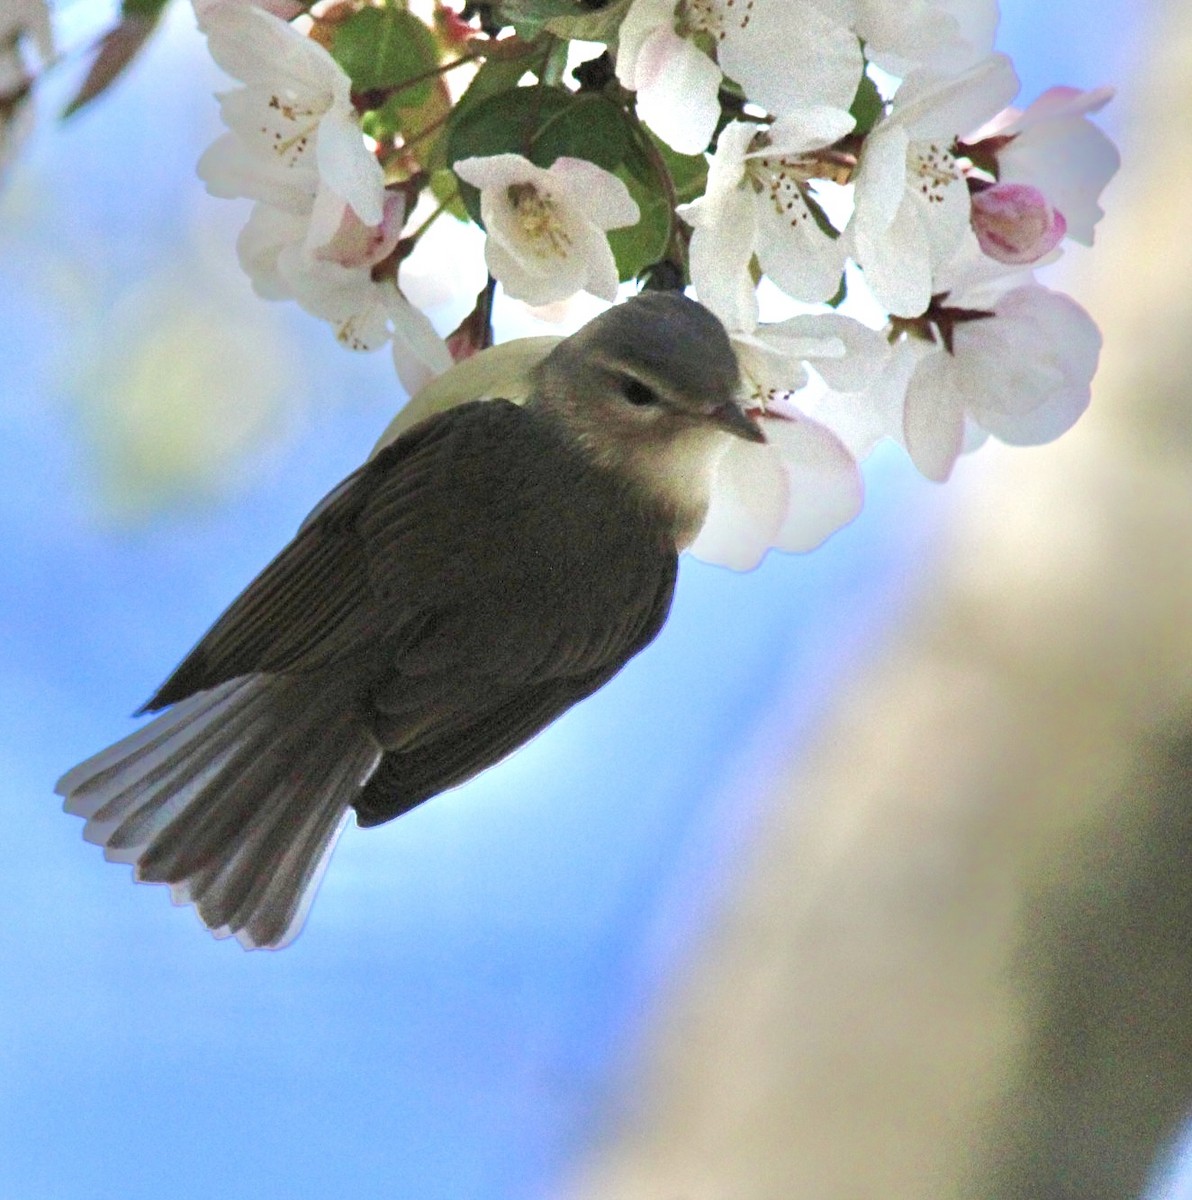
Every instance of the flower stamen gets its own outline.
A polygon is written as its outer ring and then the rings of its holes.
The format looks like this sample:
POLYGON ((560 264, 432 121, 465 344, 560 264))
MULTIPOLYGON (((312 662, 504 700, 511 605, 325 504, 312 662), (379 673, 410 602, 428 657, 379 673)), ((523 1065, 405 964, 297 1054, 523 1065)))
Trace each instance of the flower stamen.
POLYGON ((724 41, 728 27, 734 24, 740 29, 745 29, 751 20, 754 0, 688 0, 679 6, 679 31, 682 37, 699 32, 709 33, 718 42, 724 41))
POLYGON ((519 228, 541 257, 545 257, 552 254, 562 258, 567 256, 572 244, 572 239, 560 219, 558 209, 550 194, 542 193, 532 182, 517 182, 506 187, 506 196, 513 211, 519 228))

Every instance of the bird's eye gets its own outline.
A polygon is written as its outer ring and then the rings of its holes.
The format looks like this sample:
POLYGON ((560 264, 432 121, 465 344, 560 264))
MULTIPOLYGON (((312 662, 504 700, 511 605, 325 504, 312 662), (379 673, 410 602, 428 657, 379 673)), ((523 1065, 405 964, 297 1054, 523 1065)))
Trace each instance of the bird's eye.
POLYGON ((659 403, 659 398, 656 392, 643 382, 634 378, 625 377, 622 382, 622 393, 627 402, 634 406, 641 407, 652 405, 659 403))

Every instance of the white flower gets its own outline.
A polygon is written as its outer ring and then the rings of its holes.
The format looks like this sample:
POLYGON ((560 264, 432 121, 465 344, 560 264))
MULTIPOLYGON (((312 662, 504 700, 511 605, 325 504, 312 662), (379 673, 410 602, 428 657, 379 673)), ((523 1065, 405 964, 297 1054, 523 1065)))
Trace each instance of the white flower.
POLYGON ((918 360, 909 350, 913 344, 909 340, 892 347, 886 345, 886 353, 881 359, 881 369, 857 384, 834 384, 822 389, 807 388, 800 398, 800 407, 813 419, 831 429, 858 462, 864 461, 879 442, 889 438, 903 445, 903 419, 907 386, 918 360))
POLYGON ((619 30, 616 68, 619 82, 636 93, 637 114, 656 134, 680 153, 697 154, 707 149, 720 114, 718 91, 723 73, 741 85, 748 99, 777 117, 812 104, 849 108, 864 68, 858 40, 846 25, 828 15, 812 0, 634 0, 619 30), (716 45, 716 63, 690 39, 709 34, 716 45))
POLYGON ((809 552, 857 516, 863 504, 863 480, 854 460, 833 432, 780 401, 772 406, 762 424, 768 441, 765 445, 733 441, 717 464, 706 521, 690 550, 697 558, 745 571, 757 565, 770 548, 794 552, 809 552))
POLYGON ((854 27, 864 41, 869 59, 893 74, 902 76, 917 68, 924 67, 941 72, 956 73, 966 70, 992 51, 999 17, 997 0, 857 0, 854 27))
POLYGON ((340 343, 354 350, 374 350, 391 340, 397 374, 410 394, 450 364, 450 354, 426 317, 403 298, 390 271, 374 279, 372 268, 394 253, 406 215, 402 195, 385 190, 382 169, 365 145, 352 105, 348 78, 325 49, 266 10, 290 12, 288 0, 195 0, 195 9, 213 56, 223 69, 247 85, 221 97, 221 110, 230 130, 205 151, 198 169, 211 194, 258 201, 237 243, 240 260, 258 294, 269 299, 293 299, 313 315, 330 322, 340 343))
MULTIPOLYGON (((350 231, 344 236, 352 252, 338 261, 326 252, 312 253, 309 244, 309 220, 258 202, 238 240, 239 259, 259 296, 271 300, 294 299, 310 314, 330 322, 340 343, 352 350, 374 350, 391 340, 397 376, 410 396, 451 364, 450 354, 426 316, 402 297, 393 278, 373 279, 368 259, 383 256, 384 247, 362 239, 350 208, 341 210, 350 231)), ((394 224, 400 229, 401 214, 394 214, 394 224)), ((390 198, 400 205, 400 197, 390 198)))
POLYGON ((755 252, 764 273, 792 297, 809 302, 826 301, 839 289, 848 243, 823 231, 808 205, 809 181, 823 172, 816 165, 814 152, 831 145, 852 130, 855 120, 844 110, 815 107, 776 121, 765 133, 747 122, 732 122, 722 131, 711 163, 705 195, 675 211, 694 228, 690 250, 691 276, 702 301, 728 322, 746 322, 756 303, 748 266, 755 252))
POLYGON ((1087 406, 1101 343, 1099 330, 1087 313, 1072 299, 1031 282, 1003 290, 1013 277, 991 282, 987 274, 985 281, 955 288, 935 303, 923 319, 936 339, 932 343, 913 338, 908 349, 919 358, 908 383, 903 421, 904 442, 915 464, 926 477, 940 481, 947 479, 959 454, 975 446, 987 434, 1015 445, 1041 444, 1053 440, 1072 426, 1087 406))
POLYGON ((882 336, 839 314, 801 315, 778 323, 758 324, 754 316, 717 312, 725 324, 741 370, 745 403, 758 408, 767 439, 765 445, 733 441, 717 464, 707 519, 691 550, 699 558, 741 570, 755 567, 769 548, 798 552, 812 550, 857 515, 863 504, 863 481, 855 459, 833 431, 801 410, 799 393, 808 381, 808 366, 844 387, 865 387, 881 369, 889 350, 882 336))
POLYGON ((997 160, 999 181, 1035 186, 1066 219, 1068 237, 1084 245, 1092 245, 1095 225, 1104 214, 1098 203, 1101 192, 1120 166, 1120 155, 1110 138, 1088 119, 1088 114, 1099 111, 1114 96, 1111 87, 1084 92, 1068 87, 1055 87, 1042 94, 1024 112, 1010 107, 964 141, 973 146, 986 140, 997 160))
POLYGON ((485 256, 488 269, 509 295, 536 306, 567 298, 583 289, 609 302, 615 299, 618 282, 616 266, 605 231, 637 223, 640 214, 623 181, 586 160, 563 157, 544 170, 516 153, 463 159, 453 165, 458 177, 480 189, 481 214, 487 233, 485 256))
POLYGON ((384 194, 381 221, 375 225, 366 225, 353 210, 325 188, 316 195, 306 239, 307 248, 315 259, 336 263, 344 267, 371 267, 388 257, 397 246, 405 220, 405 201, 401 194, 389 191, 384 194))
POLYGON ((408 396, 413 397, 433 379, 452 367, 452 359, 446 344, 425 314, 403 297, 391 281, 385 287, 385 298, 391 329, 392 354, 397 375, 408 396))
POLYGON ((1007 56, 994 54, 955 78, 921 71, 906 78, 895 95, 891 112, 866 138, 856 179, 854 216, 848 230, 853 258, 863 267, 866 283, 881 304, 895 316, 912 317, 924 312, 934 291, 933 274, 957 253, 970 227, 970 202, 968 184, 951 149, 960 133, 1002 108, 1018 89, 1018 81, 1007 56))
POLYGON ((388 339, 387 311, 380 288, 373 281, 368 267, 349 267, 311 255, 307 243, 309 220, 259 203, 241 234, 237 246, 241 264, 259 295, 267 299, 295 299, 309 313, 332 323, 339 341, 350 349, 375 350, 388 339))
MULTIPOLYGON (((247 161, 258 161, 260 176, 271 180, 292 171, 300 178, 311 175, 353 209, 364 225, 377 226, 382 220, 384 185, 382 167, 365 146, 351 97, 349 79, 325 48, 273 15, 242 0, 211 0, 198 6, 199 21, 214 59, 224 71, 246 85, 220 96, 222 118, 236 137, 220 139, 205 156, 207 179, 244 172, 247 161)), ((238 193, 264 200, 256 190, 238 193)))

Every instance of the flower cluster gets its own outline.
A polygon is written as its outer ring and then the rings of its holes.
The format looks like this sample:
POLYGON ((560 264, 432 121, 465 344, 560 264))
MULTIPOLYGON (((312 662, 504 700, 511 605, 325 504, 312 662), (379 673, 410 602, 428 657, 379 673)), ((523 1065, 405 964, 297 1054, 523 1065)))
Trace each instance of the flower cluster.
POLYGON ((883 437, 901 443, 924 476, 944 481, 960 456, 991 436, 1013 444, 1041 443, 1062 434, 1085 408, 1101 342, 1095 324, 1074 301, 1037 283, 1032 271, 1055 260, 1067 239, 1091 245, 1101 192, 1119 165, 1115 147, 1090 119, 1111 94, 1054 87, 1022 111, 1010 107, 1020 87, 1010 59, 996 51, 997 0, 618 0, 594 11, 549 0, 502 0, 453 12, 440 1, 426 23, 399 4, 328 0, 308 11, 293 0, 193 0, 214 59, 242 86, 220 98, 228 131, 204 156, 199 169, 212 193, 256 201, 238 251, 261 295, 292 299, 332 324, 344 345, 365 350, 390 342, 401 379, 410 391, 490 342, 491 285, 472 316, 444 342, 400 291, 400 269, 430 222, 445 213, 484 227, 487 271, 511 298, 542 305, 584 290, 612 302, 621 282, 691 288, 724 323, 738 352, 748 405, 765 423, 768 445, 736 444, 722 461, 707 525, 693 549, 706 558, 748 568, 771 547, 807 551, 854 517, 862 505, 861 461, 883 437), (604 52, 568 69, 571 43, 603 43, 604 52), (764 295, 796 316, 762 321, 764 295), (421 198, 430 216, 409 221, 421 198))
POLYGON ((451 364, 445 347, 425 316, 407 302, 398 289, 395 271, 384 266, 394 258, 405 217, 405 196, 386 188, 382 166, 365 143, 347 76, 324 47, 269 11, 242 0, 195 0, 196 13, 215 62, 243 86, 220 96, 221 112, 229 130, 201 158, 198 171, 212 195, 249 198, 256 202, 237 246, 241 262, 261 297, 297 300, 308 312, 330 321, 340 342, 351 349, 374 349, 392 340, 399 378, 413 391, 451 364))

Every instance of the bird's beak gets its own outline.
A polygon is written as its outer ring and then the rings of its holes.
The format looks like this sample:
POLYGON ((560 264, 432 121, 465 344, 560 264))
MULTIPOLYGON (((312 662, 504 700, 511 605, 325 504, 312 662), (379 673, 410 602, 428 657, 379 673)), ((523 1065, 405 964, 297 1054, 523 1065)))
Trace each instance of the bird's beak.
POLYGON ((710 410, 707 415, 718 427, 727 433, 756 443, 765 444, 767 439, 760 426, 739 407, 735 402, 729 401, 710 410))

